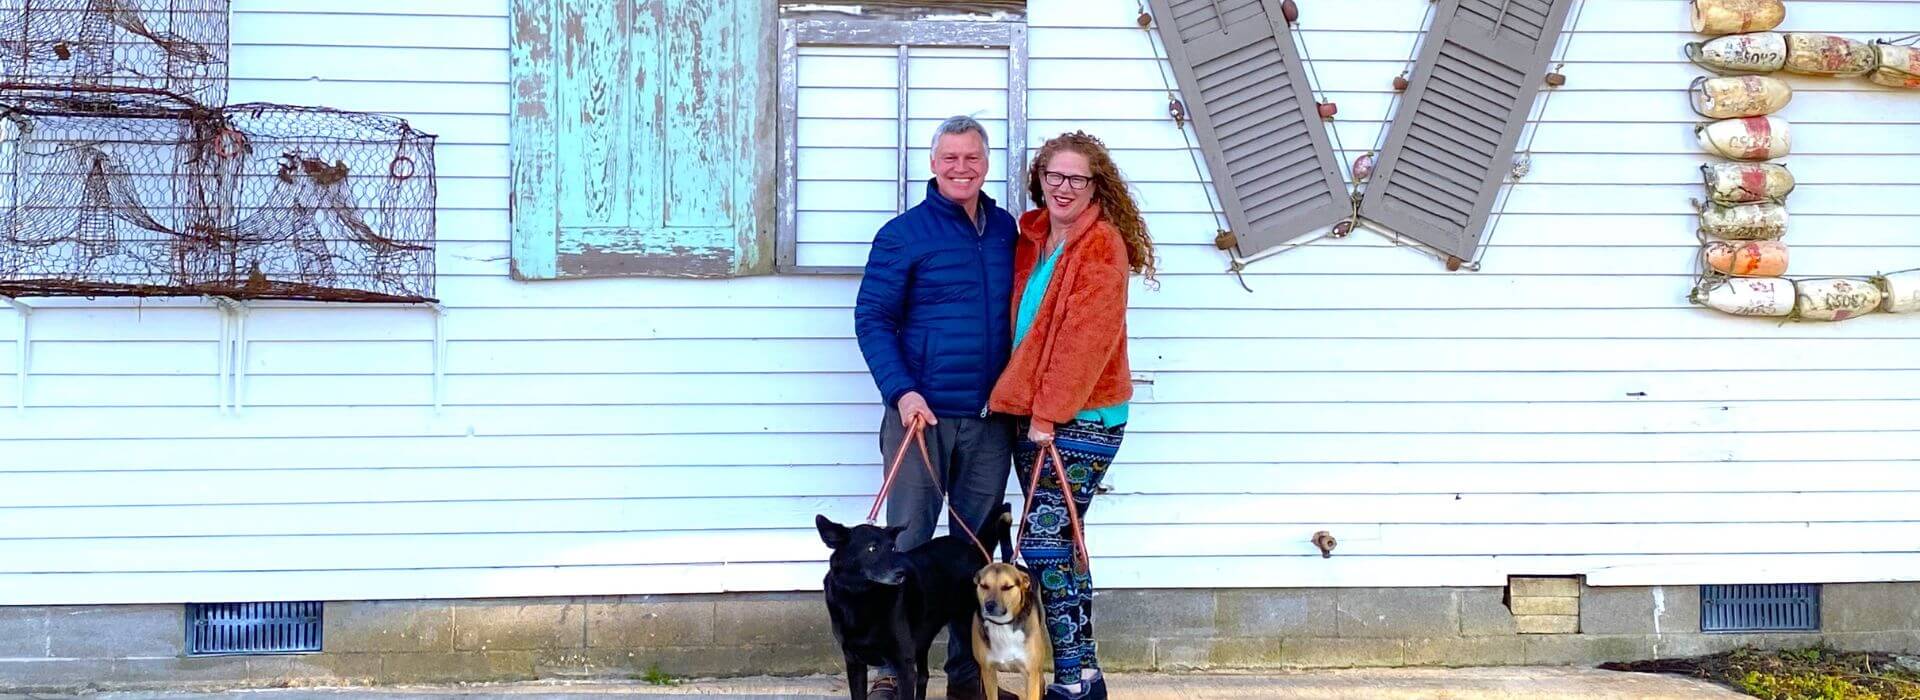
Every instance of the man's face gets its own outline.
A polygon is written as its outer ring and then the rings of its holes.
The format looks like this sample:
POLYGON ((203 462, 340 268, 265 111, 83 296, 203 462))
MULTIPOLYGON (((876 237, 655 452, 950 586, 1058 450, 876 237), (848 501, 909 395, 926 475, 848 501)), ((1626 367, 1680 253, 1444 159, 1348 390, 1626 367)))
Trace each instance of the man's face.
POLYGON ((986 148, 979 134, 970 131, 962 134, 942 134, 938 139, 931 155, 931 170, 940 194, 953 202, 965 204, 976 200, 985 182, 988 170, 988 162, 986 148))

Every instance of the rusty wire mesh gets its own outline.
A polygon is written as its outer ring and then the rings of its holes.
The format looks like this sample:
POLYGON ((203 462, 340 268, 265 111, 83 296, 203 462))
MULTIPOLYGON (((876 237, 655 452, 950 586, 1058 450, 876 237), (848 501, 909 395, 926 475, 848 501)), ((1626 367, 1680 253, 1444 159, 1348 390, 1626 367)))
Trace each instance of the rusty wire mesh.
POLYGON ((435 183, 433 137, 395 118, 321 108, 249 103, 216 110, 118 109, 109 113, 83 112, 31 101, 4 109, 0 123, 0 294, 11 296, 138 296, 217 295, 245 299, 413 302, 434 299, 435 183))
POLYGON ((219 106, 226 101, 229 46, 228 13, 231 0, 0 0, 0 98, 48 94, 72 99, 126 104, 133 101, 219 106))

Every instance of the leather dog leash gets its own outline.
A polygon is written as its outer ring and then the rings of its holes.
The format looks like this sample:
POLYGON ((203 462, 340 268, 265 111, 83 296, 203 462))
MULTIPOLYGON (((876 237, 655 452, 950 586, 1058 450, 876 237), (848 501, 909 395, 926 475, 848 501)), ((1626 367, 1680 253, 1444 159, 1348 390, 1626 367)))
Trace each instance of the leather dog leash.
POLYGON ((1041 471, 1044 467, 1048 456, 1052 457, 1053 469, 1061 489, 1071 528, 1072 539, 1076 552, 1075 561, 1079 571, 1087 571, 1090 566, 1084 536, 1084 531, 1061 455, 1053 442, 1048 442, 1037 454, 1032 469, 1024 507, 1020 535, 1014 547, 1014 557, 1019 557, 1019 540, 1023 540, 1029 525, 1034 496, 1038 491, 1041 471))
POLYGON ((866 520, 869 525, 876 522, 882 505, 889 493, 906 455, 908 442, 917 442, 926 469, 936 492, 941 493, 941 499, 952 519, 952 523, 965 533, 987 562, 991 563, 995 560, 977 536, 953 507, 940 485, 941 480, 931 463, 931 459, 924 435, 925 421, 917 414, 909 422, 906 435, 885 475, 881 489, 877 494, 866 520))

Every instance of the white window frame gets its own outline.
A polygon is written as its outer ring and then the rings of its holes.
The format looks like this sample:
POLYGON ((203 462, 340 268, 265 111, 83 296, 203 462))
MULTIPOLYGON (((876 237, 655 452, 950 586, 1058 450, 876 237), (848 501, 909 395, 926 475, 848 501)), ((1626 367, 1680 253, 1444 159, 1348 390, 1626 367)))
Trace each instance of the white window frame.
POLYGON ((901 20, 782 19, 778 91, 780 125, 777 196, 779 200, 776 243, 776 270, 783 273, 814 274, 860 274, 862 268, 849 266, 802 266, 797 263, 798 58, 800 46, 828 46, 895 47, 898 51, 898 159, 896 212, 906 210, 911 134, 907 134, 909 49, 935 47, 1004 48, 1008 55, 1006 166, 1006 193, 1000 204, 1017 215, 1022 209, 1026 155, 1026 98, 1027 28, 1024 22, 901 20))

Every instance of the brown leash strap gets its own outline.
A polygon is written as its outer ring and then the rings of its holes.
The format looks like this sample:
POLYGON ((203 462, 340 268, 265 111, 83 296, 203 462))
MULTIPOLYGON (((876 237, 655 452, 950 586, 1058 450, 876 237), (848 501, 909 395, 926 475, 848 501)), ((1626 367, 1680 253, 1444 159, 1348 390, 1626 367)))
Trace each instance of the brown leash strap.
MULTIPOLYGON (((1041 471, 1044 467, 1048 457, 1052 457, 1053 468, 1063 495, 1071 529, 1072 540, 1075 550, 1075 563, 1078 570, 1084 572, 1090 567, 1090 563, 1085 542, 1083 526, 1079 518, 1078 509, 1061 455, 1053 442, 1048 442, 1037 454, 1033 464, 1023 512, 1020 539, 1024 539, 1029 525, 1035 495, 1038 491, 1041 471)), ((1017 541, 1014 548, 1015 557, 1019 557, 1019 545, 1017 541)))
POLYGON ((905 459, 909 442, 917 443, 926 470, 934 488, 941 495, 941 499, 954 524, 968 537, 987 562, 992 563, 993 557, 967 523, 953 507, 941 486, 941 479, 931 463, 930 454, 924 436, 925 423, 916 415, 907 425, 907 433, 885 475, 881 489, 876 495, 866 520, 869 525, 876 522, 883 503, 888 496, 899 470, 905 459))

